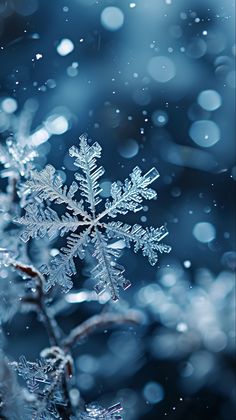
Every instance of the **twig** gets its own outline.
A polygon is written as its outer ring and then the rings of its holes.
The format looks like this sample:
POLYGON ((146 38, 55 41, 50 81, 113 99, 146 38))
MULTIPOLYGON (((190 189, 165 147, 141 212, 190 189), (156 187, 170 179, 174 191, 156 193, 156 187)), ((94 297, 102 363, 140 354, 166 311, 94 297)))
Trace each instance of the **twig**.
MULTIPOLYGON (((44 325, 48 335, 51 346, 61 347, 61 338, 60 329, 54 317, 50 312, 49 308, 45 304, 45 296, 43 291, 43 287, 45 279, 41 272, 32 265, 28 265, 21 262, 11 259, 7 261, 14 269, 30 277, 30 278, 37 279, 36 286, 37 296, 33 297, 29 297, 21 300, 26 303, 36 304, 40 311, 42 317, 42 321, 44 325)), ((68 411, 66 415, 61 413, 63 419, 66 419, 69 412, 71 415, 72 409, 68 389, 67 380, 65 374, 62 380, 62 384, 65 396, 68 401, 68 411)), ((64 412, 64 408, 61 408, 62 412, 64 412)))
POLYGON ((142 321, 142 314, 138 311, 131 310, 124 314, 111 313, 111 312, 93 316, 85 321, 81 324, 74 328, 66 338, 62 342, 62 344, 65 349, 69 349, 78 344, 81 339, 88 336, 93 333, 93 331, 98 329, 105 328, 111 328, 118 325, 123 324, 139 325, 142 321))
MULTIPOLYGON (((73 329, 66 338, 61 339, 60 329, 54 317, 50 312, 49 308, 46 308, 43 287, 45 280, 44 276, 32 265, 28 265, 20 262, 13 259, 9 259, 8 262, 14 269, 36 280, 36 289, 37 295, 26 297, 22 299, 23 302, 37 305, 40 311, 44 325, 48 334, 51 346, 56 346, 64 350, 64 352, 69 354, 72 348, 77 345, 82 338, 87 337, 96 330, 103 328, 111 328, 123 324, 138 325, 142 323, 143 319, 142 313, 138 311, 130 310, 123 314, 117 313, 104 313, 93 316, 82 323, 73 329)), ((62 419, 66 419, 72 412, 72 408, 69 395, 66 376, 65 373, 62 379, 62 384, 65 396, 68 401, 67 411, 65 413, 63 407, 60 407, 60 414, 62 419)))
POLYGON ((60 338, 60 330, 58 325, 55 319, 50 312, 46 306, 44 296, 43 289, 43 285, 45 281, 44 277, 40 271, 36 269, 33 265, 27 265, 21 262, 10 259, 9 264, 16 270, 22 273, 27 275, 29 277, 37 280, 36 287, 37 295, 33 297, 22 299, 23 302, 28 303, 33 303, 37 305, 40 310, 43 322, 48 334, 49 340, 51 345, 56 346, 60 346, 59 342, 60 338))

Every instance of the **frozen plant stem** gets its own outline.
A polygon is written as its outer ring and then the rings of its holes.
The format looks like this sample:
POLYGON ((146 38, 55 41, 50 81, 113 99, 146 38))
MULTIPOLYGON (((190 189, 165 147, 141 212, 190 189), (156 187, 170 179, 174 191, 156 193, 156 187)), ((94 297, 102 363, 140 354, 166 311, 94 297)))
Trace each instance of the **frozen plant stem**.
MULTIPOLYGON (((45 297, 43 287, 45 280, 41 272, 32 265, 28 265, 10 258, 7 263, 15 270, 28 277, 36 280, 36 295, 24 297, 22 300, 23 303, 36 305, 41 315, 40 319, 43 323, 47 332, 51 347, 56 346, 64 352, 65 356, 65 360, 61 362, 58 372, 58 378, 62 376, 62 384, 65 397, 68 402, 68 406, 60 406, 58 410, 62 419, 68 419, 73 412, 68 389, 67 376, 65 370, 67 362, 66 356, 70 355, 71 349, 77 345, 81 339, 87 337, 95 331, 105 328, 111 328, 118 325, 128 324, 133 325, 138 325, 142 323, 142 316, 139 311, 131 310, 127 311, 125 314, 109 313, 104 313, 93 316, 82 323, 73 329, 66 338, 62 339, 60 329, 55 318, 50 312, 50 310, 45 303, 45 297)), ((52 394, 57 385, 57 381, 53 382, 53 383, 44 397, 44 399, 52 394)))
MULTIPOLYGON (((40 312, 41 318, 47 332, 49 340, 51 346, 56 346, 60 348, 60 337, 61 339, 60 329, 57 323, 55 318, 51 315, 45 303, 44 298, 43 286, 44 282, 44 277, 35 267, 31 265, 27 265, 18 261, 11 259, 9 262, 12 267, 16 270, 36 280, 36 290, 37 294, 35 297, 31 297, 23 299, 23 302, 26 303, 35 304, 38 308, 40 312)), ((65 420, 69 418, 68 416, 72 414, 72 408, 68 388, 67 379, 65 373, 61 371, 62 379, 62 384, 63 390, 65 397, 68 402, 68 406, 61 406, 57 409, 60 411, 61 418, 65 420)), ((56 381, 52 385, 50 389, 51 394, 57 385, 56 381)), ((64 372, 64 365, 63 370, 64 372)))
POLYGON ((68 349, 78 344, 81 339, 87 337, 96 330, 96 331, 103 328, 107 328, 122 324, 126 324, 135 325, 141 324, 142 320, 142 317, 139 311, 130 310, 124 314, 109 313, 105 313, 98 315, 96 315, 88 319, 78 326, 74 328, 66 338, 62 341, 64 349, 68 349))
POLYGON ((43 291, 44 276, 37 270, 34 266, 25 264, 14 260, 10 260, 10 265, 16 270, 36 280, 36 296, 32 297, 27 297, 23 299, 23 303, 28 303, 35 304, 38 308, 42 317, 42 320, 48 335, 50 343, 50 345, 55 346, 60 346, 60 329, 54 317, 49 312, 44 300, 45 297, 43 291))

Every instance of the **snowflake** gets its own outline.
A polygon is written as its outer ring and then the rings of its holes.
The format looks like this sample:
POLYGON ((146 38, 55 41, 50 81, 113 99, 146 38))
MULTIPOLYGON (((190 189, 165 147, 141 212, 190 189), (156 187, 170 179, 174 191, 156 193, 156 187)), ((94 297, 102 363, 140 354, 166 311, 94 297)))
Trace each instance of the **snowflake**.
POLYGON ((65 400, 62 389, 63 376, 69 362, 71 365, 71 360, 70 356, 66 356, 60 348, 56 347, 51 347, 43 350, 40 355, 41 357, 37 362, 31 362, 26 360, 25 356, 21 356, 18 362, 11 363, 12 368, 17 371, 18 375, 22 377, 26 382, 27 387, 30 394, 26 398, 28 403, 27 406, 31 420, 49 420, 60 417, 58 411, 59 406, 66 406, 67 402, 65 400))
POLYGON ((26 381, 27 387, 31 393, 36 392, 39 388, 39 383, 49 384, 48 377, 48 373, 51 369, 50 365, 42 360, 35 362, 30 362, 26 360, 25 356, 21 355, 18 362, 13 362, 12 367, 17 371, 18 375, 22 377, 26 381))
POLYGON ((122 184, 120 181, 112 183, 111 187, 110 198, 106 200, 103 211, 96 211, 102 200, 100 196, 101 190, 98 180, 104 175, 104 168, 97 165, 97 160, 101 155, 101 146, 96 142, 89 146, 86 135, 81 135, 79 148, 72 146, 69 150, 70 156, 74 158, 74 165, 80 170, 74 174, 76 180, 67 188, 53 166, 48 165, 41 171, 30 171, 30 178, 26 183, 26 189, 32 193, 33 201, 25 207, 26 215, 15 220, 25 226, 21 238, 26 242, 31 238, 41 238, 47 235, 50 239, 59 233, 61 237, 70 232, 67 238, 67 244, 51 261, 49 265, 40 268, 47 277, 45 288, 46 292, 56 284, 60 285, 64 291, 68 291, 72 286, 71 276, 76 274, 74 258, 78 257, 84 259, 86 251, 92 250, 91 254, 97 262, 91 273, 92 277, 97 281, 95 289, 98 294, 108 289, 113 300, 119 299, 119 286, 125 290, 130 286, 130 282, 124 277, 124 268, 117 261, 121 254, 121 250, 113 246, 110 240, 122 240, 128 248, 133 244, 135 253, 140 250, 153 266, 158 260, 157 252, 170 252, 170 247, 159 242, 168 234, 166 227, 154 228, 145 228, 137 224, 132 226, 120 221, 109 221, 119 215, 124 215, 129 211, 135 213, 143 209, 142 203, 144 199, 150 200, 156 198, 156 192, 148 186, 160 176, 155 167, 143 175, 139 167, 135 167, 128 178, 122 184), (66 208, 65 213, 61 216, 53 209, 45 204, 49 201, 58 204, 63 204, 66 208), (80 190, 80 195, 78 201, 74 196, 80 190))

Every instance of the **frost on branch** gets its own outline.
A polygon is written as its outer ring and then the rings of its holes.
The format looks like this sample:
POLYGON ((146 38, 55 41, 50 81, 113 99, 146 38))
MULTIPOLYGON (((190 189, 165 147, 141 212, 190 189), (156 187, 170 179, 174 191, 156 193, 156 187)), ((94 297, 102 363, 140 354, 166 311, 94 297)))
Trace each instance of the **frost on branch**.
POLYGON ((26 404, 29 411, 29 419, 36 420, 50 420, 56 418, 60 418, 60 407, 68 405, 63 390, 63 386, 64 374, 67 369, 68 364, 71 364, 71 358, 67 355, 58 347, 50 347, 52 348, 42 350, 40 360, 35 362, 28 362, 24 356, 20 357, 19 362, 15 362, 11 363, 12 367, 17 371, 18 375, 22 377, 25 380, 29 394, 26 394, 26 404))
POLYGON ((13 368, 17 371, 18 375, 22 377, 26 382, 26 384, 30 392, 35 392, 39 389, 39 385, 40 383, 49 384, 48 377, 48 373, 51 369, 50 364, 49 364, 42 360, 40 360, 36 362, 30 362, 26 360, 25 356, 21 356, 18 363, 13 364, 13 368))
POLYGON ((60 285, 65 292, 72 287, 71 276, 76 274, 75 257, 83 259, 86 252, 90 252, 96 263, 91 275, 97 282, 95 289, 98 294, 108 289, 113 300, 117 300, 119 296, 119 288, 127 289, 131 283, 124 277, 124 268, 117 262, 121 252, 113 247, 109 240, 122 239, 127 247, 134 246, 134 252, 140 250, 153 266, 158 261, 158 253, 170 252, 170 247, 159 242, 168 234, 166 227, 154 228, 145 228, 137 224, 131 226, 120 221, 112 222, 108 219, 131 212, 135 213, 143 209, 143 200, 150 200, 156 198, 156 192, 148 186, 160 176, 155 167, 143 175, 139 167, 135 167, 128 178, 123 182, 114 182, 111 187, 111 196, 103 205, 103 210, 98 212, 97 208, 102 206, 102 200, 100 196, 101 189, 99 181, 104 172, 104 168, 97 165, 97 159, 101 157, 101 146, 96 142, 89 146, 86 135, 81 135, 79 147, 72 146, 69 151, 70 156, 74 158, 74 165, 79 169, 75 174, 75 179, 69 187, 65 185, 53 166, 47 165, 45 169, 39 172, 35 170, 30 172, 30 178, 26 183, 26 189, 31 193, 32 203, 25 207, 26 215, 15 220, 25 227, 21 236, 25 242, 32 238, 54 238, 56 234, 62 236, 67 234, 66 245, 61 250, 51 261, 49 265, 43 266, 42 271, 47 276, 46 291, 56 284, 60 285), (65 211, 61 217, 55 210, 48 206, 49 202, 64 206, 65 211))

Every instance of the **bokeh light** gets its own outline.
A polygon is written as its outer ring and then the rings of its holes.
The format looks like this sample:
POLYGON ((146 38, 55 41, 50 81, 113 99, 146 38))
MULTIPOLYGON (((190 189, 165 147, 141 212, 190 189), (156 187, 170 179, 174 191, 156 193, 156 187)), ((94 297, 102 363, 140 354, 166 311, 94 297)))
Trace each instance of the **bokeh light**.
POLYGON ((111 6, 107 7, 102 11, 101 16, 101 22, 105 29, 109 30, 110 31, 116 31, 122 27, 124 22, 124 15, 120 8, 111 6))
POLYGON ((198 120, 200 121, 195 121, 191 126, 189 132, 189 134, 193 141, 198 145, 206 148, 211 147, 217 143, 220 140, 221 136, 220 130, 216 123, 214 121, 202 120, 198 120))

